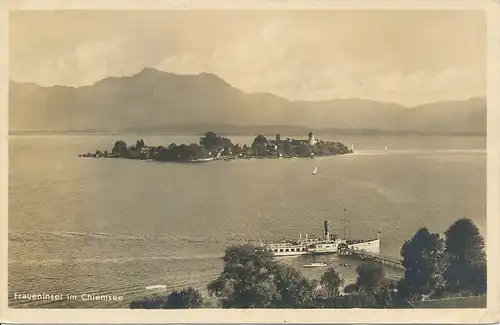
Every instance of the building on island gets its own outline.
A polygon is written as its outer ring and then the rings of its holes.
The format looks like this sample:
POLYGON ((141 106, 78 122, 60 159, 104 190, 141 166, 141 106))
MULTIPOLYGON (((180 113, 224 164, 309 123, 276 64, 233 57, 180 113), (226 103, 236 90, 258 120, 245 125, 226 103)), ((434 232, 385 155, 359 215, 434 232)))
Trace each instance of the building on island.
POLYGON ((258 135, 254 140, 252 147, 253 153, 259 156, 264 154, 267 155, 280 157, 284 155, 296 155, 303 156, 311 154, 314 146, 318 141, 312 132, 310 132, 307 139, 296 139, 290 138, 282 139, 281 134, 276 134, 275 140, 270 140, 262 135, 258 135))
POLYGON ((297 155, 300 156, 305 156, 312 155, 313 148, 319 141, 311 131, 306 139, 297 139, 289 138, 283 139, 279 133, 276 135, 274 140, 269 140, 263 135, 257 135, 253 142, 251 147, 254 154, 258 156, 273 156, 280 157, 284 155, 291 156, 297 155))
POLYGON ((157 147, 151 146, 147 146, 145 145, 144 147, 140 148, 140 153, 146 157, 146 158, 150 158, 151 157, 157 152, 157 147))
POLYGON ((279 147, 283 147, 284 146, 286 142, 290 142, 292 146, 292 147, 307 146, 313 147, 318 141, 313 132, 309 132, 308 139, 294 139, 288 138, 284 140, 281 139, 281 134, 276 134, 276 136, 275 140, 269 140, 270 145, 279 147))

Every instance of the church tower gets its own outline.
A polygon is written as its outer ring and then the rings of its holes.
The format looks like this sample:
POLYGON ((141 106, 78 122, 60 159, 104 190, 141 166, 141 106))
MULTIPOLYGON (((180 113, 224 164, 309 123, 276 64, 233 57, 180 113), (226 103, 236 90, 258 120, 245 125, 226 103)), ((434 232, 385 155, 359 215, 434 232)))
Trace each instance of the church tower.
POLYGON ((315 145, 315 137, 312 131, 311 133, 310 131, 309 136, 309 146, 312 147, 315 145))
POLYGON ((312 158, 313 153, 313 149, 315 144, 315 138, 313 132, 311 132, 309 133, 308 146, 308 151, 312 158))

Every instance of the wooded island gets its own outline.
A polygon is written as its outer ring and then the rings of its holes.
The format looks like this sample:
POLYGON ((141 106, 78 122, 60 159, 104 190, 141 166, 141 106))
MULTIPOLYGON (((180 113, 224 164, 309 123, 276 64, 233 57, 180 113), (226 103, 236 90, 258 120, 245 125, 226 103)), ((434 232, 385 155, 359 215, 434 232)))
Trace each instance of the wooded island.
POLYGON ((215 160, 247 159, 256 158, 282 158, 328 156, 352 153, 354 151, 340 142, 321 141, 315 138, 314 134, 310 132, 307 139, 295 139, 289 138, 281 139, 281 135, 277 134, 275 139, 270 140, 263 135, 256 135, 251 146, 235 144, 228 138, 220 136, 210 130, 201 137, 199 143, 183 144, 178 145, 174 143, 167 146, 147 146, 143 139, 138 140, 135 145, 130 146, 123 140, 116 141, 111 151, 104 151, 98 150, 94 153, 79 155, 83 157, 106 158, 120 158, 180 162, 201 162, 215 160))

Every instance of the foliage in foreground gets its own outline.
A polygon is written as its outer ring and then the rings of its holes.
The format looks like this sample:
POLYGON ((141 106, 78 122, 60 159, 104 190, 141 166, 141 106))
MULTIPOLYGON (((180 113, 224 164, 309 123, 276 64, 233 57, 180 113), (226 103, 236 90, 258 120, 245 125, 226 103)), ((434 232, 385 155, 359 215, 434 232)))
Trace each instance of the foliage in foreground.
POLYGON ((419 229, 412 238, 404 243, 401 252, 405 269, 405 274, 399 285, 399 298, 407 300, 419 300, 423 297, 440 298, 457 296, 482 295, 486 293, 486 257, 484 249, 484 240, 475 224, 470 219, 462 218, 453 223, 446 231, 444 240, 440 238, 439 234, 434 234, 425 228, 419 229))
POLYGON ((198 308, 202 307, 203 303, 203 299, 199 291, 191 287, 189 287, 179 291, 175 290, 171 292, 168 296, 164 296, 157 294, 142 300, 132 301, 129 307, 132 309, 175 309, 198 308))
MULTIPOLYGON (((486 293, 486 257, 484 251, 484 240, 475 224, 469 219, 460 219, 449 227, 445 234, 445 240, 425 228, 419 229, 414 236, 403 244, 401 253, 406 270, 402 279, 398 282, 387 279, 383 266, 372 263, 363 263, 356 268, 357 277, 355 283, 348 284, 341 290, 344 282, 333 267, 328 268, 319 281, 307 279, 295 268, 279 263, 265 247, 246 244, 232 246, 226 249, 223 259, 224 265, 219 277, 207 285, 209 296, 216 298, 221 308, 408 308, 411 301, 418 302, 424 297, 439 298, 451 296, 482 295, 486 293)), ((130 308, 152 309, 157 308, 201 308, 204 304, 202 295, 196 290, 190 287, 179 291, 174 291, 166 296, 156 296, 130 303, 130 308)))

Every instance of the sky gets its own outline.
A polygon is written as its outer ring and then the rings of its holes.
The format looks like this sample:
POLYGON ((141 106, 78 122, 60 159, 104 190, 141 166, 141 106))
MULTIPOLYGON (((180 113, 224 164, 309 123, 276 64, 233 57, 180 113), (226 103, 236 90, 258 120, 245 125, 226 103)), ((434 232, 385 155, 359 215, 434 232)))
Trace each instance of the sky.
POLYGON ((486 24, 484 12, 468 10, 454 11, 390 11, 376 10, 366 11, 326 10, 318 11, 248 10, 112 11, 80 11, 11 11, 9 25, 9 44, 10 78, 15 81, 34 82, 44 86, 60 85, 75 86, 89 85, 107 77, 133 75, 147 67, 180 74, 214 73, 232 85, 246 92, 267 92, 293 100, 327 100, 337 98, 361 98, 398 103, 409 106, 444 100, 461 100, 486 94, 486 24))

